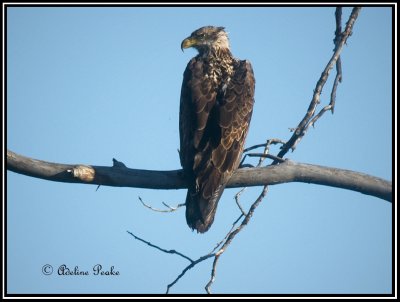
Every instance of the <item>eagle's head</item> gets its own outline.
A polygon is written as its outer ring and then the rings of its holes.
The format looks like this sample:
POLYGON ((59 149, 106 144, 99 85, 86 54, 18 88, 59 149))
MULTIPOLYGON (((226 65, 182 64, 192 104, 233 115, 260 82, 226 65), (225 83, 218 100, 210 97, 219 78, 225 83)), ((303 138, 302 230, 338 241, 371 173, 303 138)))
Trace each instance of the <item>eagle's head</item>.
POLYGON ((201 55, 207 53, 211 50, 229 50, 229 40, 227 34, 224 29, 224 27, 205 26, 205 27, 200 28, 195 31, 187 38, 182 41, 181 46, 181 50, 188 48, 193 47, 198 50, 201 55))

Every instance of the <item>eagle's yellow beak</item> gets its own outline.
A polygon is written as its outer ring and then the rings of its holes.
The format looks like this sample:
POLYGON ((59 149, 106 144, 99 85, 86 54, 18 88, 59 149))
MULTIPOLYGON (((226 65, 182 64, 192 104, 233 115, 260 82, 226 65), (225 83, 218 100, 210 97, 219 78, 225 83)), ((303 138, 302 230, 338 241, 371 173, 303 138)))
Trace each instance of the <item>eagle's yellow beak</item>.
POLYGON ((185 39, 184 39, 181 44, 181 47, 182 51, 187 48, 189 48, 196 44, 197 42, 197 40, 195 38, 189 37, 185 39))

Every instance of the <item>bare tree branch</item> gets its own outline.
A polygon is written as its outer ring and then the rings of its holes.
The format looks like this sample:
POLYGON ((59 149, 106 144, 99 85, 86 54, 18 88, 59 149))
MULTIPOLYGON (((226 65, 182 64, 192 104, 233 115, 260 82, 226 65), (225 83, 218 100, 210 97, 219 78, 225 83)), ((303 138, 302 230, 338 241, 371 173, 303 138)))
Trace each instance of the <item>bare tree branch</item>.
MULTIPOLYGON (((257 206, 262 200, 266 194, 268 187, 264 185, 263 191, 251 207, 247 215, 239 203, 239 196, 247 188, 245 187, 238 192, 235 197, 236 202, 242 214, 234 221, 230 230, 226 235, 216 246, 211 252, 199 258, 195 261, 191 260, 190 258, 174 250, 166 250, 140 238, 129 232, 134 238, 143 242, 152 247, 167 253, 177 254, 189 260, 190 264, 186 267, 183 270, 172 283, 167 286, 166 294, 168 294, 171 287, 175 285, 186 273, 189 270, 198 264, 214 256, 210 280, 205 287, 206 293, 211 294, 211 284, 215 281, 216 269, 219 258, 224 252, 230 244, 235 236, 242 230, 245 225, 247 225, 257 206), (243 216, 244 218, 240 225, 235 228, 236 225, 243 216), (218 252, 214 252, 218 249, 218 252)), ((272 140, 268 140, 264 147, 264 153, 262 153, 257 167, 260 167, 265 159, 268 154, 270 145, 275 142, 272 140)), ((144 203, 140 197, 138 198, 144 206, 152 210, 159 212, 171 212, 169 211, 154 209, 154 208, 144 203)), ((172 208, 175 210, 178 208, 172 208)))
MULTIPOLYGON (((241 190, 235 195, 235 199, 237 204, 239 208, 242 213, 238 219, 234 222, 232 228, 225 237, 223 241, 216 246, 220 245, 224 242, 221 248, 217 251, 214 259, 212 268, 211 273, 211 277, 205 288, 206 292, 211 295, 211 286, 215 280, 216 274, 216 268, 219 258, 230 244, 234 238, 249 222, 256 208, 265 196, 268 190, 268 186, 264 186, 263 190, 259 196, 250 208, 247 214, 245 213, 240 204, 239 201, 240 196, 246 187, 241 190), (244 218, 239 226, 235 230, 234 228, 236 224, 244 215, 244 218)), ((259 168, 267 157, 269 150, 271 144, 275 144, 278 142, 275 140, 267 140, 267 143, 265 144, 263 153, 262 153, 257 166, 259 168)))
POLYGON ((260 162, 261 160, 261 158, 267 158, 274 159, 272 160, 282 163, 280 162, 285 162, 285 160, 276 156, 272 155, 273 154, 256 153, 247 153, 246 156, 251 157, 260 157, 260 162))
POLYGON ((246 215, 246 212, 245 212, 240 204, 239 199, 241 195, 246 189, 248 187, 243 187, 239 192, 235 194, 235 201, 237 205, 243 216, 246 215))
POLYGON ((280 144, 285 145, 286 143, 285 142, 281 140, 276 138, 271 138, 273 139, 269 139, 263 144, 258 144, 247 148, 243 150, 243 154, 244 154, 243 158, 240 164, 240 168, 248 155, 248 157, 258 156, 256 155, 247 153, 250 151, 256 149, 260 147, 264 147, 264 152, 262 157, 261 156, 258 164, 257 167, 261 166, 261 163, 265 160, 262 158, 264 155, 268 156, 278 163, 282 161, 284 159, 276 157, 277 156, 273 157, 269 153, 269 149, 270 145, 275 144, 280 144))
MULTIPOLYGON (((338 85, 342 80, 342 72, 341 57, 339 56, 337 61, 336 64, 336 75, 331 93, 331 98, 330 103, 332 115, 334 113, 334 109, 336 98, 336 92, 338 85)), ((336 8, 335 15, 336 27, 334 43, 335 43, 335 49, 336 51, 338 47, 340 42, 340 37, 342 33, 342 28, 341 24, 342 18, 342 6, 341 8, 340 6, 336 8)))
POLYGON ((264 186, 262 192, 257 199, 252 205, 249 210, 248 214, 245 217, 240 225, 234 230, 230 232, 227 238, 222 246, 215 254, 210 280, 207 284, 205 288, 208 294, 212 294, 210 288, 215 279, 216 273, 216 266, 218 262, 219 258, 225 251, 235 237, 249 222, 255 210, 259 204, 265 196, 268 190, 268 186, 264 186))
MULTIPOLYGON (((339 7, 336 11, 336 25, 335 48, 332 56, 321 75, 321 76, 316 85, 312 99, 306 114, 296 128, 292 136, 282 148, 277 156, 281 158, 291 149, 294 150, 299 142, 305 134, 310 125, 314 124, 319 117, 328 110, 334 107, 334 103, 337 85, 341 78, 341 62, 337 63, 341 52, 349 36, 351 35, 353 26, 362 7, 357 7, 353 8, 345 29, 342 33, 340 24, 341 18, 341 8, 339 7), (336 63, 338 70, 338 74, 335 80, 334 87, 331 96, 331 103, 329 107, 322 111, 318 115, 314 120, 313 118, 317 107, 320 103, 320 97, 324 86, 329 76, 331 70, 336 63)), ((275 160, 273 164, 277 163, 275 160)))
MULTIPOLYGON (((303 131, 303 136, 308 130, 310 126, 314 127, 315 123, 326 111, 330 111, 334 114, 334 108, 336 100, 336 93, 338 85, 342 80, 342 74, 341 57, 339 56, 336 62, 336 74, 333 85, 330 98, 330 103, 322 108, 319 113, 314 116, 304 127, 303 131)), ((340 44, 340 40, 342 36, 341 27, 342 7, 337 7, 335 14, 336 23, 335 40, 334 38, 335 47, 334 51, 336 51, 340 44)))
MULTIPOLYGON (((7 150, 7 169, 17 173, 53 181, 123 187, 134 187, 152 189, 183 189, 187 187, 182 170, 158 171, 131 169, 124 167, 114 167, 79 165, 70 165, 41 161, 22 156, 7 150), (92 173, 74 173, 74 171, 88 170, 92 173), (80 179, 80 174, 92 176, 80 179)), ((278 165, 255 168, 246 168, 238 169, 229 181, 227 188, 231 188, 249 186, 274 185, 291 182, 303 182, 336 187, 356 191, 392 202, 392 182, 362 173, 347 170, 293 162, 288 160, 278 165)))
POLYGON ((149 242, 133 234, 132 232, 128 231, 127 232, 137 240, 138 240, 148 245, 165 253, 174 254, 181 256, 183 258, 184 258, 192 263, 194 263, 196 262, 189 257, 175 250, 168 250, 161 248, 160 247, 149 242))
POLYGON ((234 229, 236 225, 240 220, 243 217, 247 215, 246 213, 242 213, 232 224, 232 225, 231 229, 230 229, 225 237, 219 242, 216 245, 210 253, 211 254, 215 252, 224 242, 228 237, 230 234, 234 229))
POLYGON ((166 295, 170 290, 187 272, 198 264, 210 258, 214 257, 211 276, 210 280, 205 287, 206 291, 210 294, 211 292, 210 288, 215 279, 216 272, 216 268, 219 258, 226 250, 234 238, 249 222, 257 206, 261 202, 265 195, 267 191, 267 186, 265 186, 262 192, 255 202, 251 206, 248 213, 245 215, 241 214, 237 220, 233 224, 231 229, 221 242, 220 241, 217 245, 211 252, 207 254, 202 256, 195 260, 193 260, 189 257, 175 250, 168 250, 160 247, 133 234, 132 232, 128 231, 127 232, 136 239, 152 247, 165 253, 171 254, 175 254, 183 258, 184 258, 190 262, 174 280, 174 281, 167 285, 166 295), (244 218, 239 226, 235 228, 236 224, 244 215, 244 218), (217 253, 215 251, 218 249, 217 253))
POLYGON ((169 209, 164 210, 155 208, 151 206, 144 202, 140 196, 138 198, 140 202, 141 202, 143 206, 153 211, 158 212, 166 213, 167 212, 173 212, 177 210, 181 207, 185 206, 185 203, 181 203, 176 206, 177 207, 172 207, 164 202, 162 202, 164 206, 168 208, 169 209))
POLYGON ((208 254, 204 256, 203 256, 196 260, 186 267, 176 279, 171 283, 167 286, 167 289, 166 294, 168 294, 171 287, 176 284, 179 280, 180 278, 184 276, 186 272, 195 266, 199 263, 208 259, 215 256, 215 254, 208 254))
POLYGON ((279 139, 275 138, 271 139, 268 139, 266 143, 260 144, 255 145, 247 148, 243 150, 243 153, 246 153, 257 148, 262 147, 266 147, 267 145, 276 144, 280 144, 284 145, 285 143, 285 142, 279 139))
POLYGON ((215 253, 210 253, 201 257, 196 260, 193 260, 189 257, 175 250, 168 250, 160 247, 135 235, 132 232, 128 231, 126 232, 129 234, 137 240, 138 240, 150 246, 151 247, 161 251, 165 253, 178 255, 179 256, 189 261, 191 263, 187 266, 186 266, 173 282, 168 285, 167 288, 166 294, 168 294, 171 287, 177 283, 186 273, 189 270, 201 262, 207 260, 207 259, 215 256, 215 253))

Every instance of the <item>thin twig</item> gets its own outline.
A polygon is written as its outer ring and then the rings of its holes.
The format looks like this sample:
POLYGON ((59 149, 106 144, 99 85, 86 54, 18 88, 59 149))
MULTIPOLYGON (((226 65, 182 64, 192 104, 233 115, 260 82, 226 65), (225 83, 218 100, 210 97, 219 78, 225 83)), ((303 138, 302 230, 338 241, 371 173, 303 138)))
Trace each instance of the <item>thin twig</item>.
POLYGON ((320 110, 319 113, 314 116, 304 128, 304 133, 306 133, 307 132, 309 127, 312 126, 314 127, 315 122, 320 118, 321 118, 323 114, 327 111, 331 110, 331 112, 333 108, 331 104, 329 104, 320 110))
MULTIPOLYGON (((269 150, 271 145, 281 144, 284 145, 285 143, 285 142, 279 139, 273 138, 272 139, 268 139, 265 145, 264 149, 263 154, 268 155, 269 155, 269 150)), ((260 157, 259 162, 257 166, 257 167, 261 167, 262 164, 265 159, 266 158, 260 157)), ((275 156, 271 155, 273 157, 269 157, 275 160, 281 161, 285 161, 281 158, 280 159, 275 156)))
POLYGON ((239 226, 232 232, 231 233, 224 244, 219 250, 216 254, 219 255, 225 251, 227 247, 234 238, 240 231, 243 228, 248 224, 255 210, 259 204, 268 192, 268 186, 264 186, 264 187, 261 193, 257 199, 251 206, 249 210, 247 215, 245 217, 240 226, 239 226))
POLYGON ((233 223, 231 228, 227 234, 225 236, 220 242, 216 244, 216 247, 209 253, 211 254, 215 252, 219 247, 226 239, 230 234, 232 232, 236 225, 242 217, 246 215, 242 213, 233 223))
POLYGON ((336 75, 331 93, 330 99, 330 103, 332 115, 334 112, 335 105, 336 99, 336 93, 338 85, 342 80, 342 75, 341 58, 339 57, 337 62, 336 65, 337 74, 336 75))
MULTIPOLYGON (((275 156, 268 154, 270 145, 273 144, 284 143, 279 139, 268 139, 266 143, 264 144, 259 144, 251 147, 245 150, 252 150, 260 147, 264 147, 264 149, 263 153, 255 153, 251 154, 247 153, 246 155, 250 157, 256 157, 254 156, 260 157, 259 163, 258 163, 257 167, 261 167, 263 160, 268 157, 274 159, 272 160, 277 160, 279 159, 275 156)), ((246 216, 247 214, 244 210, 240 204, 239 199, 241 195, 247 188, 248 187, 243 187, 235 196, 235 201, 243 216, 246 216)), ((281 159, 280 158, 283 162, 286 160, 281 159)), ((238 221, 241 218, 239 217, 238 221)), ((245 156, 243 159, 244 160, 245 156)))
POLYGON ((173 207, 164 202, 161 203, 172 211, 170 212, 175 211, 179 208, 185 206, 185 203, 178 204, 176 207, 173 207))
MULTIPOLYGON (((264 186, 262 193, 260 195, 250 208, 247 214, 245 212, 242 208, 239 202, 239 198, 240 196, 246 188, 246 187, 241 190, 235 195, 235 199, 238 206, 242 213, 238 219, 233 223, 233 226, 222 241, 216 246, 218 247, 223 241, 224 243, 220 249, 216 252, 213 264, 211 273, 211 277, 208 283, 206 284, 205 289, 208 294, 211 294, 211 286, 215 280, 216 272, 216 268, 219 258, 229 245, 235 236, 240 232, 243 227, 247 225, 255 210, 258 205, 262 200, 265 196, 268 190, 268 186, 264 186), (243 216, 245 217, 242 222, 240 226, 233 230, 236 224, 243 216)), ((258 147, 264 146, 264 153, 261 153, 259 164, 256 167, 260 167, 267 156, 269 152, 269 148, 271 144, 280 143, 280 140, 271 139, 267 140, 266 144, 258 145, 258 147)), ((211 252, 213 252, 217 249, 215 249, 211 252)))
POLYGON ((243 150, 243 153, 245 153, 249 151, 253 150, 260 147, 266 147, 268 143, 269 144, 281 144, 285 145, 283 144, 287 143, 282 140, 277 138, 271 138, 273 139, 268 139, 266 143, 254 145, 243 150))
POLYGON ((177 210, 179 208, 184 206, 186 204, 184 203, 179 204, 175 207, 172 207, 167 204, 164 202, 162 202, 164 206, 165 206, 169 209, 167 210, 163 210, 154 208, 151 206, 145 203, 140 196, 138 198, 142 204, 142 205, 151 210, 157 212, 161 212, 165 213, 166 212, 173 212, 177 210))
POLYGON ((239 198, 242 193, 248 188, 246 187, 242 188, 238 193, 236 193, 234 198, 237 205, 242 214, 245 215, 247 214, 243 209, 239 202, 239 198))
POLYGON ((184 269, 178 277, 171 283, 167 286, 167 289, 166 294, 168 294, 171 287, 176 284, 179 280, 181 278, 186 274, 186 272, 192 268, 199 263, 210 258, 215 256, 215 254, 208 254, 204 256, 203 256, 198 259, 194 261, 184 269))
MULTIPOLYGON (((248 153, 247 156, 250 157, 254 157, 267 158, 271 159, 275 161, 281 162, 285 162, 285 159, 281 158, 271 154, 257 153, 248 153)), ((258 168, 261 165, 257 165, 258 168)))
POLYGON ((128 231, 126 232, 128 233, 135 238, 135 239, 140 241, 154 248, 166 253, 179 255, 180 256, 186 259, 192 263, 196 262, 194 261, 189 257, 181 253, 176 251, 177 250, 167 250, 162 248, 147 241, 133 234, 132 232, 128 231))
POLYGON ((201 257, 194 261, 193 261, 186 267, 183 270, 174 281, 167 286, 167 289, 166 294, 168 294, 171 287, 177 283, 186 273, 189 270, 199 263, 208 259, 209 258, 214 257, 216 256, 215 251, 226 239, 232 232, 232 231, 235 227, 237 222, 243 217, 243 214, 241 214, 238 219, 234 222, 230 230, 223 240, 221 240, 211 252, 201 257))
POLYGON ((211 277, 205 288, 208 294, 212 294, 210 288, 214 281, 215 281, 216 271, 217 261, 218 263, 219 258, 225 251, 235 237, 249 222, 255 210, 259 204, 265 196, 268 190, 268 186, 264 186, 262 193, 261 193, 257 199, 252 205, 250 208, 248 213, 243 220, 240 226, 238 226, 235 230, 231 232, 222 247, 215 253, 215 257, 211 273, 211 277))
MULTIPOLYGON (((245 160, 247 156, 252 157, 252 155, 251 155, 246 152, 262 147, 264 147, 264 154, 270 153, 269 152, 269 146, 273 144, 280 144, 285 145, 285 142, 281 140, 276 138, 271 138, 273 139, 268 139, 266 143, 254 145, 243 150, 243 154, 244 154, 242 161, 241 159, 240 167, 244 167, 243 163, 245 160), (268 152, 266 152, 266 147, 268 150, 268 152)), ((262 161, 260 160, 257 166, 257 167, 260 166, 260 165, 262 161)), ((270 159, 274 159, 276 158, 272 158, 270 159)))
MULTIPOLYGON (((337 73, 334 82, 332 90, 331 95, 330 105, 332 106, 331 111, 333 115, 334 111, 334 110, 336 98, 336 92, 338 85, 338 84, 342 82, 342 71, 341 58, 340 55, 336 63, 336 71, 337 73)), ((342 19, 342 7, 338 6, 336 9, 335 13, 336 27, 334 43, 335 43, 335 50, 336 50, 339 44, 341 35, 342 35, 342 25, 341 27, 342 19)))
POLYGON ((205 289, 207 293, 207 294, 211 294, 211 290, 210 288, 214 281, 215 281, 216 271, 217 263, 219 259, 220 255, 216 255, 214 258, 213 264, 212 266, 211 277, 208 283, 206 284, 205 289))
MULTIPOLYGON (((336 93, 338 85, 342 80, 342 74, 341 57, 339 56, 336 62, 336 74, 332 88, 330 99, 330 103, 319 111, 319 113, 317 114, 305 125, 303 133, 307 132, 309 127, 312 126, 314 127, 315 123, 325 112, 330 110, 334 114, 334 109, 336 98, 336 93)), ((335 12, 336 26, 335 36, 334 40, 335 46, 334 51, 336 51, 339 45, 340 40, 342 35, 341 19, 342 15, 342 7, 337 7, 335 12)))

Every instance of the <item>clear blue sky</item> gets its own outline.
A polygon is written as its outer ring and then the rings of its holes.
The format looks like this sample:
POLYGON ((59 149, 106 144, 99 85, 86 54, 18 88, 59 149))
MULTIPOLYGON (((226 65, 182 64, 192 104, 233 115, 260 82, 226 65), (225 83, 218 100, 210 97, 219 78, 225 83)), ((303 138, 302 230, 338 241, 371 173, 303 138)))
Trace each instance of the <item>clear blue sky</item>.
MULTIPOLYGON (((184 68, 196 52, 190 49, 182 53, 179 43, 194 30, 205 25, 225 26, 230 35, 232 51, 235 56, 252 62, 256 78, 256 103, 246 146, 262 143, 268 138, 289 139, 289 128, 295 127, 307 109, 315 84, 332 53, 335 27, 334 8, 7 8, 7 148, 25 156, 54 162, 111 166, 113 157, 133 168, 167 170, 180 168, 177 150, 179 146, 178 117, 180 90, 184 68)), ((175 249, 193 258, 206 254, 222 239, 240 213, 232 197, 239 189, 226 190, 219 204, 215 222, 210 231, 202 235, 190 231, 185 222, 184 208, 171 214, 155 213, 143 207, 138 200, 138 195, 155 207, 163 208, 161 201, 173 205, 184 202, 186 191, 104 187, 96 191, 96 186, 50 182, 7 172, 7 292, 15 293, 162 293, 188 263, 182 258, 157 251, 132 238, 126 230, 167 249, 175 249), (114 265, 120 276, 46 276, 42 274, 42 265, 51 264, 55 271, 62 264, 88 272, 98 263, 107 268, 114 265)), ((317 293, 392 293, 392 205, 386 201, 354 192, 316 185, 292 183, 272 186, 247 227, 238 235, 219 262, 213 293, 317 293)), ((342 54, 343 82, 338 89, 335 115, 327 113, 287 157, 295 161, 354 170, 391 180, 392 162, 392 17, 390 8, 363 8, 342 54)), ((171 289, 171 293, 202 293, 210 277, 211 261, 206 261, 190 271, 171 289)), ((242 205, 248 208, 262 188, 252 188, 242 196, 242 205)), ((322 101, 327 104, 332 77, 323 91, 322 101)), ((351 8, 345 8, 343 21, 347 20, 351 8)))

